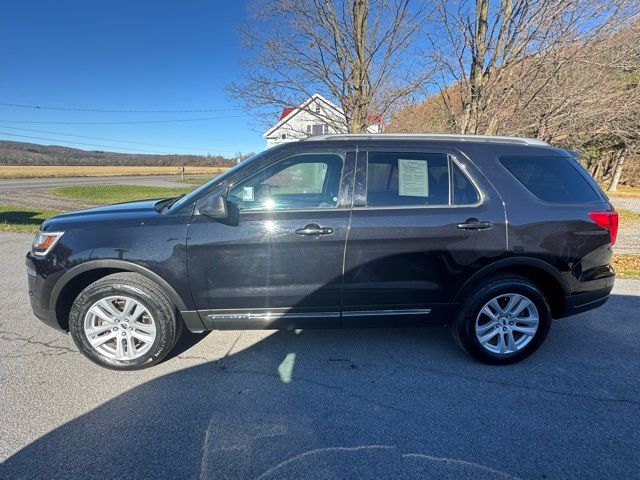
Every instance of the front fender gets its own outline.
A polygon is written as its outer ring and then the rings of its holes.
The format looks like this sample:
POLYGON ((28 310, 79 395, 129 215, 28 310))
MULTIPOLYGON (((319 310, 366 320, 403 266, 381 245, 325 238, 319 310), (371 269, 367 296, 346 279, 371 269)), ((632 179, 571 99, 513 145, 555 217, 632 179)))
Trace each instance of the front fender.
POLYGON ((167 294, 180 311, 193 310, 188 306, 190 299, 183 299, 171 285, 158 274, 144 267, 137 264, 122 260, 114 259, 100 259, 87 261, 68 270, 60 277, 53 288, 50 299, 49 310, 55 310, 57 304, 61 293, 71 280, 84 273, 95 270, 104 269, 113 269, 138 273, 148 278, 158 284, 167 294))

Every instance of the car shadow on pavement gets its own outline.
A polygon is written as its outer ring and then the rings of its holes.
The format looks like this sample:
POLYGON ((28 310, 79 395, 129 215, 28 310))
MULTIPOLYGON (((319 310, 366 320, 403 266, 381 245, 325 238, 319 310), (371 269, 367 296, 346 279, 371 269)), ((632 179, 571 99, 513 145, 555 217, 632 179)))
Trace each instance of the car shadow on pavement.
POLYGON ((170 373, 134 388, 45 435, 11 456, 0 467, 0 478, 88 478, 309 479, 399 479, 458 478, 583 477, 587 471, 595 478, 608 472, 610 478, 623 478, 637 467, 633 447, 633 425, 637 426, 638 408, 624 399, 589 394, 582 382, 592 383, 594 374, 568 361, 561 372, 551 367, 565 356, 569 345, 560 341, 592 324, 591 317, 582 316, 555 324, 549 342, 533 357, 517 365, 502 367, 483 366, 465 357, 443 328, 277 331, 258 342, 224 358, 170 373), (616 443, 616 458, 609 461, 593 452, 605 453, 616 443), (615 426, 601 420, 615 410, 615 426))
POLYGON ((179 356, 186 352, 202 341, 213 332, 209 331, 198 333, 193 333, 189 331, 184 327, 179 338, 171 352, 167 356, 164 361, 167 361, 171 359, 179 356))

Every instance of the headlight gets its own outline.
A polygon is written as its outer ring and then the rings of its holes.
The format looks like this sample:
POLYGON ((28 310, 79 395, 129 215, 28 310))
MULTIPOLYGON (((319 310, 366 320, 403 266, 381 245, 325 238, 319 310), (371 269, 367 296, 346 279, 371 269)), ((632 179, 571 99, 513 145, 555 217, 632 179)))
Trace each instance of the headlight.
POLYGON ((43 257, 47 255, 51 249, 55 246, 59 239, 65 232, 39 232, 36 236, 33 242, 31 250, 32 254, 37 256, 41 256, 43 257))

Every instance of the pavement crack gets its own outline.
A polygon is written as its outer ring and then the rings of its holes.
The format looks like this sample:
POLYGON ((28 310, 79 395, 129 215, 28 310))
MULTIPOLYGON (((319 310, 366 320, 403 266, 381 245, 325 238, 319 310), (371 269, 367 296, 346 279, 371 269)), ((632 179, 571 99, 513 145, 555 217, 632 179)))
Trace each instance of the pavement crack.
MULTIPOLYGON (((77 353, 77 350, 65 346, 55 345, 53 343, 59 340, 57 339, 46 342, 32 339, 35 337, 24 337, 10 332, 0 331, 0 340, 4 340, 10 342, 22 342, 24 344, 32 345, 53 350, 59 355, 71 353, 77 353)), ((33 353, 46 354, 42 351, 38 351, 36 352, 30 352, 29 354, 21 355, 7 355, 11 358, 15 358, 32 355, 33 353)))

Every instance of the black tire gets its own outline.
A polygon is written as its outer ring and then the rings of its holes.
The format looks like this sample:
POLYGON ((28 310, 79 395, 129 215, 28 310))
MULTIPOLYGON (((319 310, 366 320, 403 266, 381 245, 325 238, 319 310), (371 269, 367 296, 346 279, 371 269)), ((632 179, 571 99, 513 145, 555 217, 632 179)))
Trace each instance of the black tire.
POLYGON ((464 303, 455 321, 450 324, 450 330, 455 340, 465 352, 475 359, 484 363, 503 365, 515 363, 524 359, 536 351, 544 341, 549 331, 552 317, 548 303, 544 295, 538 287, 527 279, 510 275, 504 275, 495 278, 472 292, 464 303), (489 351, 482 346, 476 334, 476 319, 483 306, 492 299, 500 295, 515 293, 526 297, 533 302, 538 312, 539 321, 537 330, 532 339, 521 349, 512 353, 498 354, 489 351))
POLYGON ((177 313, 174 305, 167 295, 156 283, 137 273, 124 272, 106 276, 86 287, 74 300, 69 316, 69 327, 70 333, 77 347, 87 358, 101 366, 116 370, 135 370, 150 367, 162 361, 172 349, 180 336, 182 328, 182 322, 177 313), (111 359, 94 349, 89 342, 84 330, 84 319, 90 307, 103 297, 123 295, 131 298, 139 302, 147 309, 154 319, 156 330, 156 336, 150 348, 143 356, 130 360, 121 360, 111 359))

